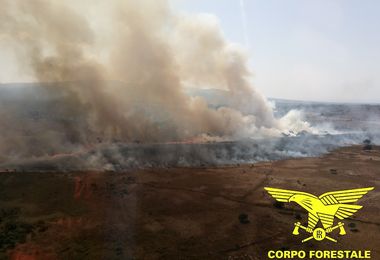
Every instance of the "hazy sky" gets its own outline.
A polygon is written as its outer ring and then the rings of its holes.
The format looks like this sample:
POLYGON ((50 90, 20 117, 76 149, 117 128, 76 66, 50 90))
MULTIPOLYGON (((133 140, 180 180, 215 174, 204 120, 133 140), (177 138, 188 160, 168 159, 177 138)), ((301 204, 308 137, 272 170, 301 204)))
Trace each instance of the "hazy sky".
POLYGON ((203 12, 215 14, 219 19, 226 37, 231 40, 247 46, 250 56, 250 65, 255 75, 254 83, 266 96, 297 99, 336 101, 371 101, 380 102, 380 1, 376 0, 247 0, 243 1, 237 0, 178 0, 173 4, 178 8, 187 12, 203 12), (247 31, 244 33, 244 14, 246 17, 247 31), (241 2, 245 6, 243 15, 241 9, 241 2))
MULTIPOLYGON (((331 101, 380 102, 380 0, 172 0, 173 8, 192 13, 211 13, 218 17, 225 36, 231 41, 245 45, 250 56, 250 66, 254 74, 254 85, 264 94, 269 97, 297 99, 331 101)), ((33 80, 13 65, 15 60, 11 50, 0 42, 0 83, 33 80)))

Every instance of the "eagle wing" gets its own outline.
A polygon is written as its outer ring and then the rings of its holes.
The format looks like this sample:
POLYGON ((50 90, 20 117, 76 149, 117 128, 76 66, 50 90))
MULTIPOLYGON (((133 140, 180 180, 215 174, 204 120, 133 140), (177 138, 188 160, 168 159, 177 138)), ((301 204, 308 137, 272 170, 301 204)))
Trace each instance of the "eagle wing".
POLYGON ((370 191, 374 189, 374 187, 368 187, 370 188, 365 188, 346 190, 339 191, 329 192, 322 194, 319 198, 322 203, 327 206, 330 205, 335 205, 339 204, 339 207, 335 214, 336 218, 342 219, 347 218, 351 216, 360 209, 363 207, 359 205, 355 205, 345 204, 346 203, 353 203, 359 200, 363 196, 370 191))
POLYGON ((298 191, 289 190, 274 188, 266 187, 263 189, 267 190, 270 195, 278 201, 281 202, 289 202, 289 199, 294 195, 303 195, 310 196, 314 198, 318 198, 317 197, 309 193, 302 192, 298 191))

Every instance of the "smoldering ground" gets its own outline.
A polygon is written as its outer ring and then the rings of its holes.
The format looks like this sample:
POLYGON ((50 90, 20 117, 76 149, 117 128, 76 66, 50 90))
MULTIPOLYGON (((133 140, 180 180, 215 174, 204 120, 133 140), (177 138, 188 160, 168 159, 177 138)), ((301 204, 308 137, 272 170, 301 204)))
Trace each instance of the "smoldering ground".
POLYGON ((280 117, 275 117, 273 107, 252 85, 251 73, 247 65, 247 56, 240 47, 226 41, 215 17, 207 14, 190 15, 176 12, 166 0, 153 1, 113 0, 106 3, 99 1, 70 1, 60 2, 48 0, 25 1, 21 0, 0 0, 0 43, 13 53, 16 62, 8 65, 17 67, 21 74, 35 78, 35 85, 4 91, 10 95, 2 95, 0 117, 0 161, 6 165, 52 162, 57 165, 67 164, 69 168, 116 168, 130 165, 179 164, 183 163, 189 165, 220 162, 228 163, 234 161, 274 158, 267 155, 266 149, 250 149, 248 144, 239 140, 255 139, 280 140, 282 134, 317 133, 318 129, 303 121, 299 113, 293 111, 280 117), (185 90, 189 87, 222 89, 228 92, 228 105, 211 106, 202 95, 188 95, 185 90), (200 146, 168 145, 169 142, 192 142, 223 141, 236 141, 225 143, 200 146), (144 152, 147 146, 154 147, 155 152, 144 152), (157 160, 150 159, 149 153, 157 154, 157 160))

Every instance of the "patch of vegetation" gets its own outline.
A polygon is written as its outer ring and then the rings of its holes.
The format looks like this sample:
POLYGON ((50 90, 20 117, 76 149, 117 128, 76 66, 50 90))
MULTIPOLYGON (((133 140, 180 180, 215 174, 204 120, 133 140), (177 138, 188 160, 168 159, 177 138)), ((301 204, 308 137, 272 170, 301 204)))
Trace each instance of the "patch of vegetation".
POLYGON ((372 144, 370 139, 365 139, 363 142, 363 150, 367 151, 372 150, 372 144))
POLYGON ((251 223, 250 222, 248 215, 245 213, 243 213, 239 215, 239 219, 240 223, 245 224, 251 223))
POLYGON ((33 225, 26 223, 18 221, 8 221, 3 225, 1 226, 0 235, 0 250, 6 250, 15 247, 16 244, 20 243, 24 243, 27 235, 33 231, 33 225))
POLYGON ((275 208, 282 209, 284 208, 285 203, 281 202, 275 201, 273 205, 275 208))
POLYGON ((20 219, 21 211, 19 208, 4 208, 0 210, 0 255, 5 253, 8 249, 12 249, 18 244, 26 242, 26 238, 28 234, 32 234, 35 232, 43 232, 47 230, 47 225, 43 221, 39 221, 36 223, 29 223, 20 219))
POLYGON ((26 238, 26 235, 32 231, 32 227, 29 224, 23 223, 18 220, 20 212, 20 208, 9 208, 5 209, 1 209, 0 212, 0 251, 4 252, 8 249, 13 248, 17 243, 24 242, 26 238))

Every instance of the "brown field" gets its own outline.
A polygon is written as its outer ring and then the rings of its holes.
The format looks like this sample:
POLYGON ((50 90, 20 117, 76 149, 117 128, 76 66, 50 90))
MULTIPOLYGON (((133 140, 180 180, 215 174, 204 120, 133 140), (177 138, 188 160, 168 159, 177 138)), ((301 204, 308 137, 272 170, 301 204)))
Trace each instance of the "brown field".
POLYGON ((380 259, 380 219, 379 214, 380 148, 376 147, 371 151, 363 151, 361 146, 340 149, 319 158, 306 158, 226 167, 204 168, 177 168, 134 170, 129 172, 45 173, 23 173, 5 172, 0 174, 0 258, 23 260, 47 259, 266 259, 267 250, 315 250, 319 249, 372 250, 372 259, 380 259), (375 190, 370 192, 358 202, 364 206, 352 219, 344 220, 347 236, 339 236, 337 231, 330 236, 338 239, 338 244, 326 240, 319 242, 312 240, 302 245, 301 240, 308 236, 303 232, 298 236, 292 236, 293 222, 300 221, 305 225, 307 221, 306 211, 295 204, 275 204, 273 199, 263 190, 266 186, 305 191, 317 195, 330 191, 374 186, 375 190))

